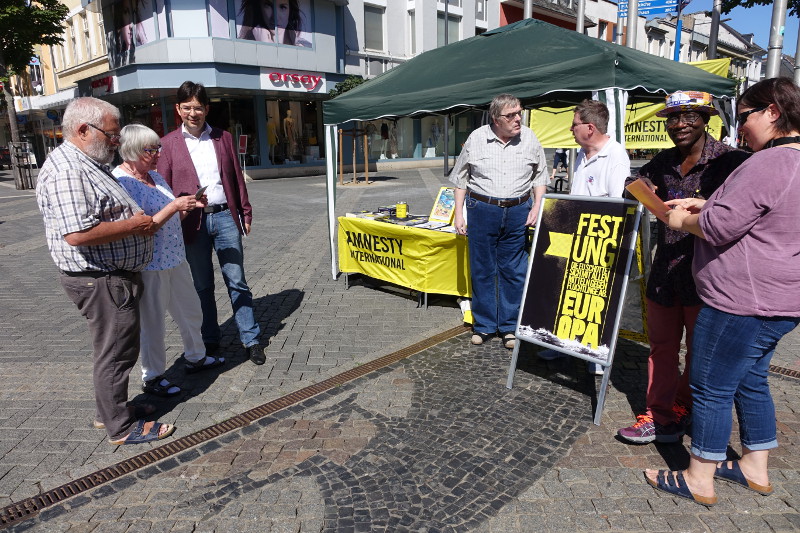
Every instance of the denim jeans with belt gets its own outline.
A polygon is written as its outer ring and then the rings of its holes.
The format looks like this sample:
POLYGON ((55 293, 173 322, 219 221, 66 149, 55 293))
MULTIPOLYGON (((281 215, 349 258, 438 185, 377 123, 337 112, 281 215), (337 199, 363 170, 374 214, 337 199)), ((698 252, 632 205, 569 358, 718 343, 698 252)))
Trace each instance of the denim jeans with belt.
POLYGON ((795 328, 800 321, 799 317, 765 317, 733 315, 705 305, 697 317, 694 333, 690 384, 693 396, 691 453, 698 457, 711 460, 725 460, 732 426, 731 407, 735 404, 740 430, 741 445, 752 451, 767 450, 777 447, 775 410, 768 383, 768 368, 775 348, 782 337, 795 328))
POLYGON ((214 273, 211 252, 215 251, 220 265, 220 269, 230 297, 235 321, 239 330, 241 343, 246 347, 259 343, 260 329, 254 318, 252 294, 246 281, 243 265, 243 255, 242 238, 229 210, 225 210, 217 213, 204 213, 201 225, 193 243, 186 245, 186 257, 191 269, 194 285, 199 297, 203 314, 202 331, 203 341, 207 343, 220 343, 221 334, 218 322, 214 283, 214 273))
POLYGON ((485 334, 515 332, 527 268, 528 254, 525 249, 527 228, 525 224, 533 202, 532 198, 514 207, 501 207, 478 200, 467 195, 465 202, 467 213, 469 258, 472 284, 472 296, 471 309, 474 321, 474 332, 485 334))

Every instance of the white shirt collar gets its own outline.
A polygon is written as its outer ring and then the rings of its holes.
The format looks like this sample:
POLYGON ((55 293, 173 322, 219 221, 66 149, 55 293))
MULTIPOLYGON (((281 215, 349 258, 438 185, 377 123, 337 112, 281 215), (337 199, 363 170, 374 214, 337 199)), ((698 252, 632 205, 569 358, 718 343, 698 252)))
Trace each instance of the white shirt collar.
POLYGON ((209 136, 211 129, 210 125, 206 122, 203 130, 197 138, 188 131, 183 123, 181 125, 181 130, 184 137, 185 138, 201 139, 205 136, 209 136))

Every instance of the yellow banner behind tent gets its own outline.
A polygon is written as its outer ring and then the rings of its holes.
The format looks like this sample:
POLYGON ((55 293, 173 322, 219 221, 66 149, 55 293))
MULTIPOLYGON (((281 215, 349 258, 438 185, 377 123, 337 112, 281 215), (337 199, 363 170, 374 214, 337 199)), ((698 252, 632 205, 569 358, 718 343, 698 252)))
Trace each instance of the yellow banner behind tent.
MULTIPOLYGON (((656 117, 655 113, 665 107, 663 103, 643 103, 629 105, 626 110, 625 141, 626 149, 663 149, 675 146, 666 134, 665 119, 656 117)), ((569 129, 574 115, 573 108, 551 108, 544 107, 531 110, 530 126, 545 148, 578 148, 569 129)), ((730 58, 727 58, 689 63, 713 74, 725 76, 730 68, 730 58)), ((722 120, 718 117, 712 117, 706 129, 714 137, 719 139, 722 131, 722 120)), ((702 90, 702 88, 691 87, 686 90, 702 90)))
POLYGON ((425 293, 443 294, 469 297, 471 292, 467 240, 463 235, 398 225, 353 217, 339 217, 338 249, 340 270, 347 273, 356 272, 425 293))

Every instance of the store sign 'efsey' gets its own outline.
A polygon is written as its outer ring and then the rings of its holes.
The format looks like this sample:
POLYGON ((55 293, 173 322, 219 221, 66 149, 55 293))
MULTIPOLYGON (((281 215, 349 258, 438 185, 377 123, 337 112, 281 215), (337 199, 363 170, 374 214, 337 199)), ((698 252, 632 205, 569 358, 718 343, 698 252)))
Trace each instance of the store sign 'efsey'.
POLYGON ((288 91, 326 92, 326 81, 324 75, 295 71, 282 71, 262 69, 262 88, 266 89, 288 91))

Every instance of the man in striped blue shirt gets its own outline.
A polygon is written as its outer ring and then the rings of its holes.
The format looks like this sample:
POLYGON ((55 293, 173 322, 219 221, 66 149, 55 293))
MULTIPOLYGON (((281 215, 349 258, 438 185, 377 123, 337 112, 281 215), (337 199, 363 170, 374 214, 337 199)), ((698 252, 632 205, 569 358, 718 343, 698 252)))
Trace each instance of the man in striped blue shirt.
POLYGON ((525 249, 527 227, 534 225, 549 176, 544 150, 533 132, 522 125, 520 100, 509 94, 501 94, 494 98, 489 107, 490 123, 473 131, 465 143, 451 174, 450 181, 455 184, 455 226, 457 233, 468 236, 472 288, 473 344, 482 344, 496 334, 500 335, 506 348, 512 349, 515 343, 514 332, 524 287, 528 255, 525 249))

